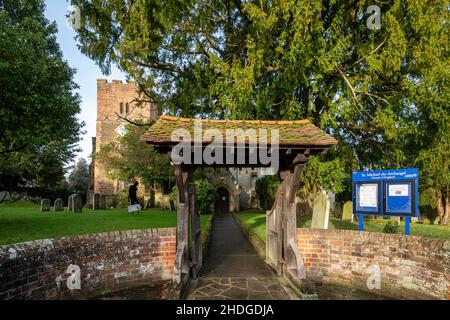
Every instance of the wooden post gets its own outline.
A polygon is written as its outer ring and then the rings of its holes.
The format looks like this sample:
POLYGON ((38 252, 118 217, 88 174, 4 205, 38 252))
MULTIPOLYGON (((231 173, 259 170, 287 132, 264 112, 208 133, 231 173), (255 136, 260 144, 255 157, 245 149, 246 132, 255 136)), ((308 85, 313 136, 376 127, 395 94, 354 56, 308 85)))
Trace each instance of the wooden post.
POLYGON ((177 292, 180 293, 182 289, 187 283, 189 279, 189 257, 188 246, 189 224, 189 174, 187 170, 181 166, 175 166, 175 172, 178 195, 177 229, 177 248, 174 266, 174 271, 173 278, 174 282, 177 287, 177 292))
POLYGON ((196 195, 194 181, 192 172, 190 172, 189 187, 189 202, 191 222, 191 246, 190 255, 191 275, 193 279, 196 279, 202 265, 202 245, 201 236, 200 217, 200 213, 197 206, 196 199, 196 195))
POLYGON ((302 286, 302 280, 306 279, 306 275, 304 267, 303 258, 297 246, 297 235, 296 208, 295 197, 300 185, 300 180, 299 180, 303 167, 303 163, 294 163, 292 168, 282 168, 279 173, 280 177, 282 181, 280 186, 282 191, 280 198, 282 203, 281 210, 281 225, 283 236, 282 248, 283 270, 283 274, 296 284, 302 286))

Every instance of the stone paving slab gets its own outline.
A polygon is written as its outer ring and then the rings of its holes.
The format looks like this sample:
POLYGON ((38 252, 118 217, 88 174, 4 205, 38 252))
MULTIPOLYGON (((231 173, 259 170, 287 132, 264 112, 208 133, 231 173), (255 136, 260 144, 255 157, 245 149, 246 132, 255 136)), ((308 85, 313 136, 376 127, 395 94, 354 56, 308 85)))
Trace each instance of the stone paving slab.
POLYGON ((270 300, 280 300, 278 299, 288 300, 289 296, 281 285, 277 278, 273 277, 274 278, 199 278, 197 287, 194 292, 190 294, 188 300, 270 300))
POLYGON ((212 229, 211 241, 205 261, 199 277, 197 287, 188 297, 189 300, 262 300, 289 299, 289 296, 279 281, 277 276, 256 252, 234 219, 231 214, 216 214, 213 222, 212 229))

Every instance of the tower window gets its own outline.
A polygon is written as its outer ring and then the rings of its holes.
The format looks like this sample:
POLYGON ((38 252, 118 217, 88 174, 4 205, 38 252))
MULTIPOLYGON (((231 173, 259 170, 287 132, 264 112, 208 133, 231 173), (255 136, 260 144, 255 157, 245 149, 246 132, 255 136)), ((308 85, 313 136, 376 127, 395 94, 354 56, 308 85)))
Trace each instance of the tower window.
POLYGON ((126 114, 130 113, 129 112, 129 103, 126 103, 126 114))
POLYGON ((124 107, 123 103, 120 103, 120 114, 123 114, 124 110, 124 107))

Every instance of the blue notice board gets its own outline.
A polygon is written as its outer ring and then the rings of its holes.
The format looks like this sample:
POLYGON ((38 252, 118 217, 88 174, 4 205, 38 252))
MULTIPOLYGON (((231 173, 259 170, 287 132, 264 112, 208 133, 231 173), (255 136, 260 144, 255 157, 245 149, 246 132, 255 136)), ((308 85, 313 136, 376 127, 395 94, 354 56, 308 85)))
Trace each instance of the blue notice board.
POLYGON ((385 170, 376 171, 356 172, 352 173, 352 186, 353 214, 358 215, 378 215, 393 216, 418 217, 418 168, 409 168, 407 169, 385 170))

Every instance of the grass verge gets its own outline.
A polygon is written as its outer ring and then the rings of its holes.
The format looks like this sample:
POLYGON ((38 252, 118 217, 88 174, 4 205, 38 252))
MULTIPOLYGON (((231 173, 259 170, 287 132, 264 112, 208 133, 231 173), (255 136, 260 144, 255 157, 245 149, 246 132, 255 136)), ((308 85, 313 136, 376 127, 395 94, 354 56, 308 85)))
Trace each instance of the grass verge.
MULTIPOLYGON (((95 211, 84 208, 82 213, 72 213, 68 212, 66 207, 64 212, 40 212, 40 207, 35 204, 27 202, 16 202, 16 203, 5 205, 0 205, 0 245, 43 239, 50 239, 68 236, 74 236, 84 234, 93 234, 101 232, 108 232, 124 230, 158 228, 176 227, 177 221, 177 216, 175 211, 162 211, 158 209, 152 209, 146 210, 133 214, 128 213, 126 208, 122 209, 100 210, 95 211)), ((201 215, 201 226, 202 230, 210 230, 212 215, 201 215)))
MULTIPOLYGON (((235 214, 236 219, 240 221, 244 224, 246 229, 260 239, 265 243, 266 239, 266 214, 258 211, 243 211, 235 214)), ((416 236, 429 238, 449 240, 450 238, 450 226, 446 225, 430 225, 428 221, 426 221, 422 224, 416 223, 411 224, 411 235, 416 236)), ((337 217, 331 216, 329 222, 329 229, 358 230, 358 222, 343 221, 337 217)), ((382 232, 385 225, 390 220, 388 219, 378 220, 366 217, 365 220, 365 230, 371 232, 382 232)), ((297 220, 297 227, 302 228, 310 228, 311 224, 311 217, 305 216, 297 220)), ((400 225, 400 232, 404 233, 404 222, 402 221, 400 225)))

